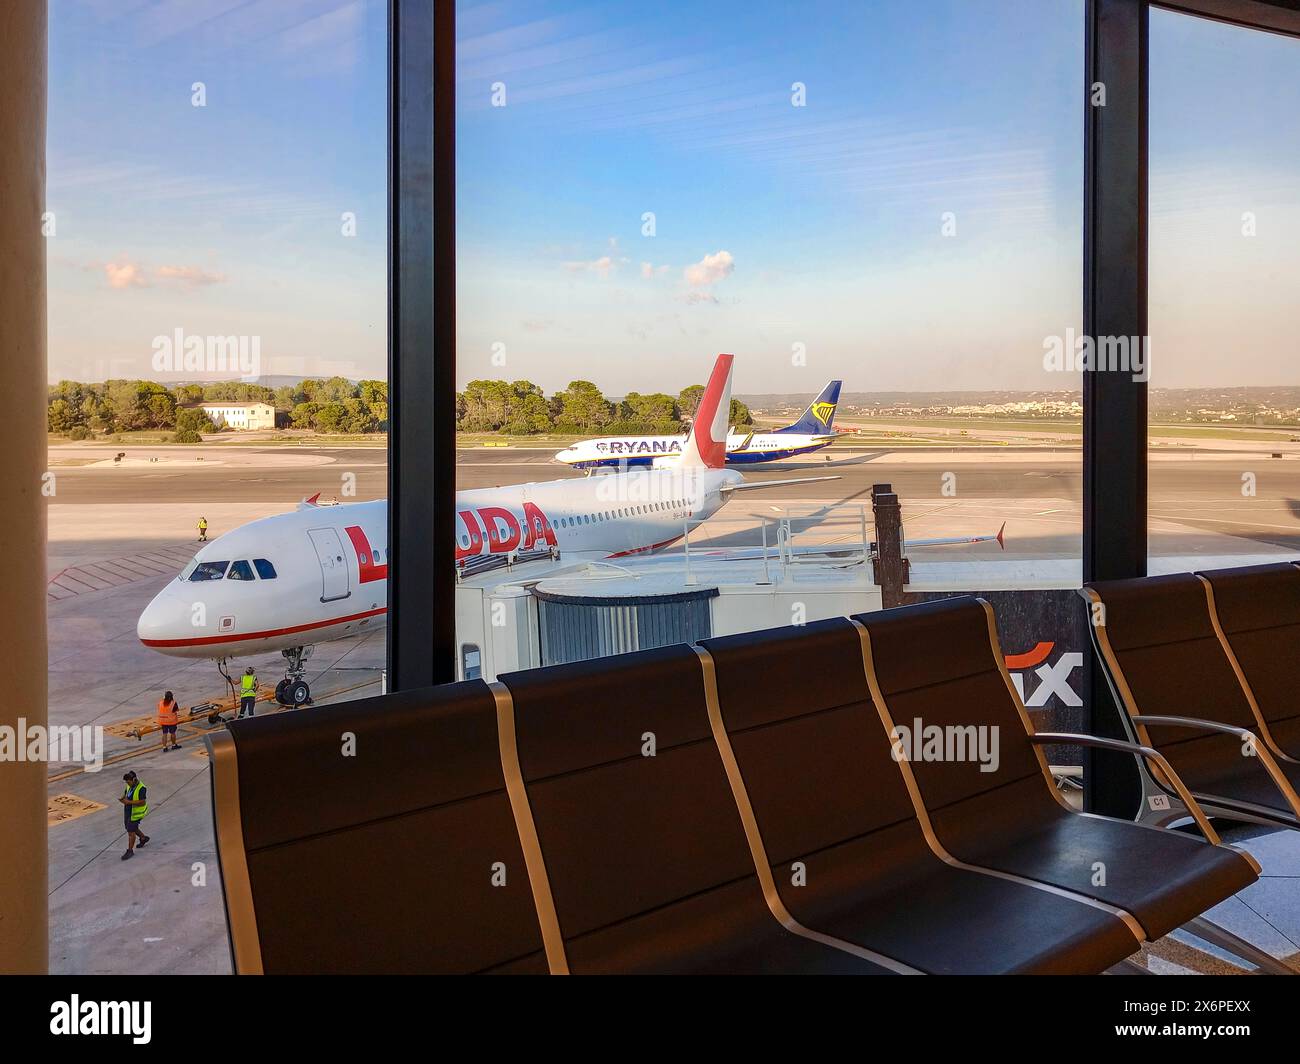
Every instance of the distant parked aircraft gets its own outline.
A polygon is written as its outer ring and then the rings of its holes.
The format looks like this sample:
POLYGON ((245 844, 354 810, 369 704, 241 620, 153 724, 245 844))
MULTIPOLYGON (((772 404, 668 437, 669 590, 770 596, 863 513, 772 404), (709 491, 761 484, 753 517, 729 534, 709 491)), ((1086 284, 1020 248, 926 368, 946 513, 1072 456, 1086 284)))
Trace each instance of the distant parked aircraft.
MULTIPOLYGON (((778 461, 813 452, 829 445, 835 438, 832 424, 840 393, 842 381, 830 381, 800 418, 789 426, 767 432, 729 433, 726 442, 727 464, 748 464, 778 461)), ((575 468, 630 467, 665 464, 681 454, 686 436, 626 436, 600 438, 583 441, 557 453, 556 460, 575 468)))

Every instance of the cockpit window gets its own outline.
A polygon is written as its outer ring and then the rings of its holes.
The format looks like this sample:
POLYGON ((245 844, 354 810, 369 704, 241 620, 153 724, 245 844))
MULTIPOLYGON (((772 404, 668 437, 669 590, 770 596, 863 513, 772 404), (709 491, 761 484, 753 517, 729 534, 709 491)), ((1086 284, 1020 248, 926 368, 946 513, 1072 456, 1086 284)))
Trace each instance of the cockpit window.
POLYGON ((247 560, 237 560, 232 563, 228 572, 226 578, 230 580, 253 581, 254 577, 251 565, 247 560))
POLYGON ((226 561, 203 561, 198 564, 189 577, 190 582, 198 582, 219 580, 224 577, 226 570, 230 563, 226 561))
POLYGON ((197 557, 190 560, 182 570, 177 578, 181 581, 187 581, 199 563, 197 557))
POLYGON ((275 579, 277 575, 274 567, 269 560, 262 558, 253 559, 253 564, 257 571, 258 576, 264 580, 275 579))

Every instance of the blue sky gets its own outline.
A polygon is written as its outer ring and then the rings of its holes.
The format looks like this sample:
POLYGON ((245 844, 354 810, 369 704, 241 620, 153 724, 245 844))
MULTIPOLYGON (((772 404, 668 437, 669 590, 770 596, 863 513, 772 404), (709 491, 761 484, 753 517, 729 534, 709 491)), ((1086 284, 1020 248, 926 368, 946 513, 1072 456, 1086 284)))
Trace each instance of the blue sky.
MULTIPOLYGON (((736 351, 740 391, 815 391, 827 377, 844 376, 850 389, 1071 388, 1078 380, 1042 372, 1043 337, 1081 326, 1082 0, 833 4, 519 2, 462 3, 458 18, 458 377, 528 378, 552 390, 583 376, 612 392, 670 389, 703 377, 716 350, 736 351), (806 107, 791 106, 793 83, 806 85, 806 107), (655 213, 655 235, 642 235, 643 213, 655 213), (493 106, 493 85, 504 85, 505 107, 493 106)), ((385 5, 379 0, 51 0, 50 204, 59 226, 50 246, 51 377, 147 375, 152 336, 174 332, 260 335, 266 373, 384 375, 385 5), (192 82, 206 82, 207 107, 191 107, 192 82), (357 236, 340 235, 342 212, 357 214, 357 236)), ((1296 312, 1278 302, 1295 276, 1300 178, 1300 43, 1157 12, 1152 29, 1152 318, 1157 384, 1294 383, 1296 312), (1244 210, 1257 212, 1257 236, 1239 235, 1244 210), (1250 348, 1224 365, 1226 343, 1250 348)))
POLYGON ((385 344, 386 5, 377 0, 343 4, 328 0, 145 2, 138 0, 50 0, 49 207, 56 214, 57 234, 49 243, 50 375, 87 378, 150 375, 151 338, 182 328, 189 334, 260 335, 263 358, 272 373, 368 376, 383 372, 385 344), (340 235, 344 211, 357 216, 356 237, 340 235), (193 83, 206 84, 206 107, 191 106, 193 83))
POLYGON ((1276 384, 1300 385, 1300 114, 1300 41, 1153 9, 1151 17, 1149 327, 1153 343, 1153 386, 1276 384), (1253 216, 1254 236, 1243 236, 1247 215, 1253 216))

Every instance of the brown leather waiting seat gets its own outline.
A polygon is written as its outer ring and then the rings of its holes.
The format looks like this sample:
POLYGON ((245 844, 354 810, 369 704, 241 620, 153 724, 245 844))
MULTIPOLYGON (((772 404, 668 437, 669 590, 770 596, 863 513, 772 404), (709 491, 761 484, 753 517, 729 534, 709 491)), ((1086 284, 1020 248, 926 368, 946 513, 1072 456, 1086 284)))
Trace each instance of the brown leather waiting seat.
MULTIPOLYGON (((866 681, 859 630, 847 618, 703 641, 716 673, 720 712, 775 883, 788 910, 803 925, 879 950, 931 973, 1100 973, 1138 950, 1140 931, 1134 922, 1101 905, 1041 886, 944 862, 927 843, 866 681)), ((946 646, 917 642, 902 654, 928 676, 943 666, 946 646)))
POLYGON ((1093 635, 1112 684, 1141 742, 1162 751, 1199 801, 1214 811, 1289 827, 1300 827, 1300 765, 1278 761, 1258 737, 1257 719, 1228 654, 1217 635, 1206 582, 1189 573, 1086 584, 1083 593, 1093 601, 1093 635))
POLYGON ((568 969, 575 973, 881 973, 890 966, 786 930, 767 906, 709 724, 701 664, 689 647, 673 647, 504 675, 500 680, 513 702, 518 755, 568 969))
POLYGON ((429 690, 397 694, 230 723, 229 731, 211 736, 214 814, 236 970, 242 973, 367 973, 482 972, 509 966, 512 971, 547 972, 543 941, 499 757, 495 702, 485 683, 472 681, 429 690))
POLYGON ((1224 637, 1254 699, 1262 721, 1263 738, 1273 744, 1273 752, 1293 761, 1300 760, 1300 633, 1300 569, 1288 562, 1198 573, 1210 585, 1213 609, 1224 637))
MULTIPOLYGON (((1248 856, 1182 833, 1072 811, 1057 793, 1039 744, 1031 741, 1032 727, 1005 670, 990 607, 980 599, 963 596, 895 610, 858 615, 869 637, 877 691, 894 726, 914 730, 935 726, 974 744, 980 728, 996 758, 943 760, 915 757, 908 762, 940 843, 957 859, 1047 883, 1106 902, 1135 915, 1151 940, 1162 936, 1257 880, 1257 870, 1248 856)), ((1052 741, 1104 745, 1107 740, 1052 735, 1052 741)))
MULTIPOLYGON (((884 698, 864 686, 871 643, 848 620, 710 642, 715 655, 681 646, 515 674, 491 686, 475 681, 233 723, 210 740, 215 827, 237 972, 691 972, 870 973, 935 971, 1080 972, 1102 970, 1135 950, 1143 928, 1101 892, 1036 889, 1014 877, 1052 880, 1062 837, 1053 824, 1043 844, 1000 825, 996 802, 979 810, 1007 846, 975 871, 942 851, 913 777, 889 760, 884 700, 934 686, 959 697, 965 691, 962 641, 942 635, 934 645, 906 625, 942 605, 890 613, 898 632, 884 698), (789 880, 797 860, 805 887, 789 880)), ((1148 837, 1140 853, 1115 849, 1124 871, 1177 893, 1152 905, 1162 919, 1219 892, 1177 865, 1193 849, 1205 861, 1220 851, 1128 824, 1148 837)), ((940 784, 938 815, 979 795, 947 793, 940 784)), ((1160 922, 1137 904, 1131 907, 1150 929, 1160 922)))

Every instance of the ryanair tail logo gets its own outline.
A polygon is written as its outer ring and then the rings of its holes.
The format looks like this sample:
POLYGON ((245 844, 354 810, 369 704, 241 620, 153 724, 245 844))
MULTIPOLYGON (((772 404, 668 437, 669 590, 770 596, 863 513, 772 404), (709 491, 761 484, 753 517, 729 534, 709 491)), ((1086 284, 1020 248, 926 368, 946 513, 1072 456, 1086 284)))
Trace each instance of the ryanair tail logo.
POLYGON ((828 402, 815 402, 811 407, 811 412, 816 419, 822 424, 826 424, 835 411, 836 404, 828 402))

